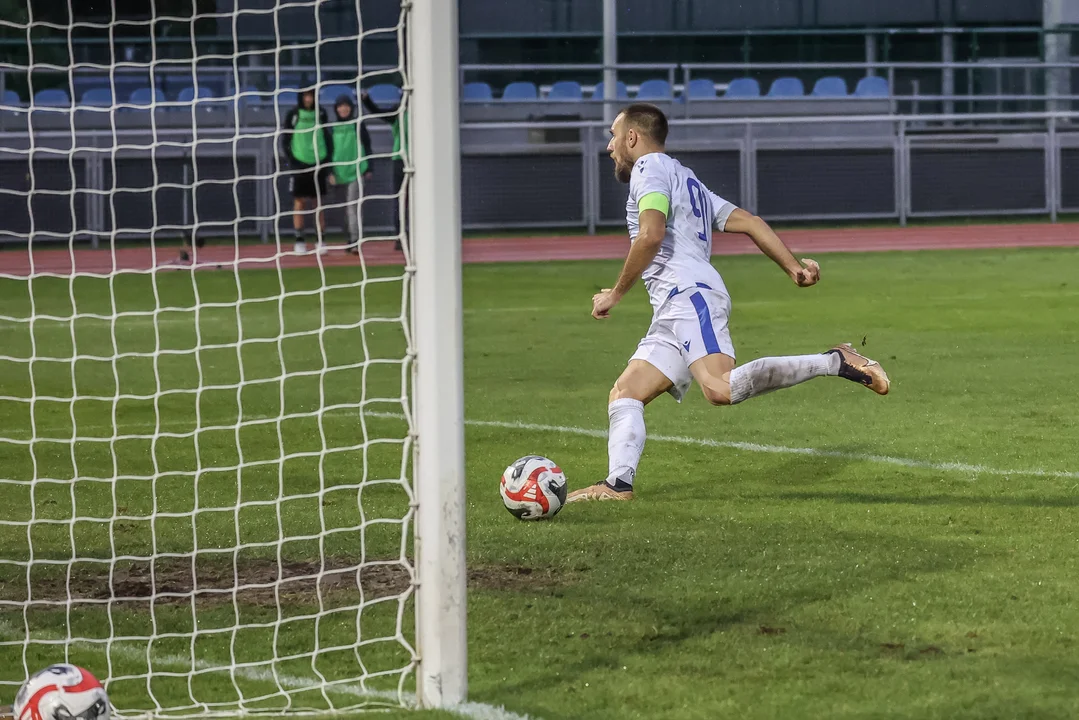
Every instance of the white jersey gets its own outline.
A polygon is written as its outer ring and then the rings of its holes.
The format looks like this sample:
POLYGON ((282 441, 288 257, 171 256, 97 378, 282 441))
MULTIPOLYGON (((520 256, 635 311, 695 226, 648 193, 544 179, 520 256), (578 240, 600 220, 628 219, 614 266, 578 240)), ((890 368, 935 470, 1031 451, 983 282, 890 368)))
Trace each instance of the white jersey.
POLYGON ((635 240, 639 231, 639 215, 638 202, 648 194, 659 192, 669 200, 670 208, 666 222, 666 232, 660 250, 642 275, 652 305, 655 311, 671 296, 693 287, 704 287, 728 295, 721 277, 710 261, 713 229, 722 231, 735 205, 714 194, 699 181, 693 171, 665 153, 650 153, 639 158, 632 169, 627 206, 627 224, 631 240, 635 240))

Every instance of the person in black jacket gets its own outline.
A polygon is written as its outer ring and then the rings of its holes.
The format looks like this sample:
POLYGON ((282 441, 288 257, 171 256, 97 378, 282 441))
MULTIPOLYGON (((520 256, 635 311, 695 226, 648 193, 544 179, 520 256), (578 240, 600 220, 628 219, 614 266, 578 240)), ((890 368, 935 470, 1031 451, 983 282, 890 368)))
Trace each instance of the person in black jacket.
POLYGON ((293 196, 293 223, 295 235, 295 252, 300 253, 307 252, 304 236, 304 210, 309 201, 317 209, 318 235, 318 252, 323 252, 322 239, 325 229, 325 217, 319 203, 327 194, 327 179, 330 169, 328 164, 332 154, 332 134, 326 111, 316 104, 314 90, 306 89, 299 94, 296 105, 284 119, 281 131, 281 148, 288 163, 290 174, 290 190, 293 196))
MULTIPOLYGON (((367 92, 362 92, 361 97, 364 108, 372 114, 380 115, 380 119, 390 124, 393 137, 392 157, 393 169, 394 193, 401 193, 405 175, 404 170, 404 155, 408 150, 408 111, 401 112, 401 103, 389 108, 380 107, 371 100, 367 92)), ((398 237, 395 243, 395 249, 402 250, 401 237, 402 224, 401 215, 401 205, 403 200, 407 235, 407 221, 409 206, 407 194, 402 198, 394 202, 394 230, 398 237)))

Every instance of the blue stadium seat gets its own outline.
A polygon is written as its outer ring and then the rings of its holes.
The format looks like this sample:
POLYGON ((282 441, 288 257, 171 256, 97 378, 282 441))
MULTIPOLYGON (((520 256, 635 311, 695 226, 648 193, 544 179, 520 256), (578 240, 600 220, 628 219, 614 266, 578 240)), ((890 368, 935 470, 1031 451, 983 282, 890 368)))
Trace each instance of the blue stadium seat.
POLYGON ((583 96, 581 85, 577 81, 564 80, 553 83, 547 95, 547 100, 558 101, 577 101, 582 100, 583 96))
POLYGON ((277 105, 281 108, 283 112, 290 108, 296 106, 299 98, 299 92, 292 90, 282 90, 277 95, 277 105))
MULTIPOLYGON (((190 103, 194 101, 196 97, 196 88, 188 86, 181 89, 177 95, 176 100, 182 103, 190 103)), ((197 93, 197 97, 201 100, 215 97, 211 90, 203 87, 199 87, 197 93)))
POLYGON ((332 85, 325 85, 319 90, 318 101, 320 105, 332 106, 340 95, 346 94, 350 96, 355 103, 357 97, 355 88, 347 85, 338 84, 332 85))
POLYGON ((672 98, 672 88, 666 79, 651 79, 645 81, 640 84, 636 97, 639 100, 665 100, 672 98))
MULTIPOLYGON (((273 100, 271 92, 259 90, 255 85, 248 84, 233 94, 223 96, 221 107, 233 107, 234 98, 241 107, 249 105, 253 106, 268 105, 272 105, 273 100)), ((200 92, 204 89, 200 87, 200 92)))
POLYGON ((462 91, 462 100, 469 102, 488 102, 493 100, 493 93, 489 84, 485 82, 469 82, 464 85, 462 91))
POLYGON ((716 88, 713 80, 705 78, 697 78, 692 80, 688 83, 686 95, 691 99, 712 99, 716 97, 716 88))
POLYGON ((835 76, 827 76, 817 80, 811 93, 815 97, 845 97, 849 94, 846 82, 843 78, 835 76))
POLYGON ((194 86, 194 76, 189 69, 183 68, 178 68, 176 72, 159 72, 155 74, 154 82, 156 87, 160 88, 165 92, 166 96, 175 98, 183 88, 194 86))
MULTIPOLYGON (((200 69, 197 74, 197 80, 199 87, 204 87, 208 89, 216 95, 221 96, 227 92, 227 77, 225 72, 200 69)), ((283 82, 281 86, 286 86, 283 82)))
POLYGON ((367 91, 370 98, 376 105, 383 106, 392 106, 399 103, 401 99, 401 89, 393 84, 385 83, 382 83, 371 86, 367 91))
POLYGON ((538 92, 535 84, 527 81, 516 81, 505 86, 501 99, 504 101, 530 101, 538 99, 538 92))
POLYGON ((142 88, 138 88, 131 92, 129 99, 129 103, 138 106, 150 108, 151 101, 158 103, 162 103, 166 101, 165 95, 162 90, 156 89, 152 91, 147 87, 142 88))
POLYGON ((8 107, 21 107, 21 100, 17 92, 11 89, 6 89, 3 94, 1 105, 8 107))
POLYGON ((71 100, 66 90, 55 88, 39 90, 33 97, 33 104, 38 106, 61 107, 71 107, 71 100))
POLYGON ((96 88, 111 87, 111 82, 107 72, 95 71, 84 69, 73 70, 71 81, 71 87, 72 97, 81 97, 88 90, 96 88))
POLYGON ((91 88, 83 93, 78 104, 82 106, 105 107, 111 107, 113 104, 113 97, 111 88, 91 88))
POLYGON ((229 100, 216 100, 211 90, 207 88, 199 87, 196 93, 195 87, 183 87, 176 96, 176 101, 184 105, 172 106, 172 109, 191 113, 190 105, 194 105, 198 108, 204 110, 219 109, 226 110, 234 107, 233 102, 229 100))
POLYGON ((800 79, 793 77, 780 77, 773 82, 767 94, 768 97, 778 97, 782 98, 803 97, 805 93, 804 85, 800 79))
POLYGON ((860 79, 856 86, 854 95, 858 97, 889 97, 891 93, 887 79, 879 76, 868 76, 860 79))
MULTIPOLYGON (((624 82, 618 81, 616 88, 616 98, 620 100, 628 100, 629 98, 628 88, 624 82)), ((605 84, 601 81, 596 85, 592 95, 592 100, 603 100, 605 92, 605 84)))
POLYGON ((757 98, 761 96, 760 86, 757 80, 753 78, 742 77, 731 80, 724 95, 725 98, 738 99, 757 98))

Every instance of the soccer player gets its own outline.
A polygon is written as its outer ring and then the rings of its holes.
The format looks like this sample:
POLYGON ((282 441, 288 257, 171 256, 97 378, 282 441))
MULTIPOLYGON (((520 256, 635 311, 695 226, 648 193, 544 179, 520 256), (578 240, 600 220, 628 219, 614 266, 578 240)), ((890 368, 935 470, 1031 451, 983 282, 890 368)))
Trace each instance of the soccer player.
POLYGON ((645 442, 644 406, 666 392, 680 402, 695 379, 712 406, 733 405, 763 394, 823 376, 837 376, 857 382, 884 396, 889 390, 889 378, 878 363, 855 352, 848 343, 820 354, 761 358, 738 367, 728 328, 731 301, 720 275, 711 264, 712 230, 745 234, 800 287, 813 286, 820 278, 819 264, 809 259, 798 261, 766 222, 715 195, 686 167, 664 152, 669 123, 661 110, 649 104, 632 104, 620 112, 611 127, 609 149, 618 181, 629 184, 626 221, 633 242, 615 287, 594 294, 592 316, 605 320, 639 278, 643 278, 654 312, 651 326, 609 394, 609 476, 603 481, 568 494, 568 502, 632 499, 635 474, 645 442))
MULTIPOLYGON (((394 193, 400 193, 404 182, 404 162, 402 152, 407 151, 408 137, 408 111, 399 112, 401 107, 400 103, 390 108, 383 108, 374 103, 370 98, 367 92, 362 92, 361 99, 365 109, 391 125, 393 143, 392 150, 394 193)), ((400 235, 401 231, 401 200, 395 200, 393 213, 395 234, 400 235)), ((406 224, 407 223, 408 201, 407 195, 403 200, 405 207, 406 224)), ((400 237, 395 241, 395 249, 402 250, 400 237)))
POLYGON ((354 254, 359 253, 359 243, 362 233, 361 208, 362 183, 370 180, 372 174, 367 157, 370 153, 370 138, 366 126, 357 119, 355 103, 350 95, 342 94, 335 101, 336 121, 333 125, 333 152, 332 157, 333 171, 328 181, 346 194, 345 209, 348 221, 349 242, 348 251, 354 254))
POLYGON ((319 252, 323 252, 321 238, 325 231, 325 217, 320 205, 327 192, 326 183, 329 170, 325 163, 332 155, 332 135, 325 110, 316 105, 314 90, 306 89, 299 94, 296 105, 284 118, 281 135, 282 149, 291 169, 290 188, 294 202, 293 222, 295 237, 295 253, 306 253, 304 209, 308 203, 316 208, 319 233, 319 252))

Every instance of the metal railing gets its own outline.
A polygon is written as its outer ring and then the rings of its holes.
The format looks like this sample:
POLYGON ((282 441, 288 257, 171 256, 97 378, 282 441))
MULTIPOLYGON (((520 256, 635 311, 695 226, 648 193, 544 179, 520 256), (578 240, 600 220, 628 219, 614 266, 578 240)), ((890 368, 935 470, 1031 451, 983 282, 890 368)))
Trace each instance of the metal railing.
MULTIPOLYGON (((730 80, 744 76, 769 81, 786 75, 807 81, 805 98, 824 100, 837 98, 811 95, 811 82, 824 76, 838 76, 851 83, 860 77, 876 75, 886 78, 892 99, 922 102, 987 101, 1076 99, 1070 74, 1079 69, 1079 61, 1054 63, 1038 61, 998 59, 973 62, 852 62, 810 63, 623 63, 612 67, 630 81, 626 83, 632 97, 642 79, 665 79, 673 100, 682 98, 692 79, 707 76, 715 82, 716 90, 725 90, 730 80)), ((137 77, 168 87, 192 76, 220 83, 223 96, 235 94, 238 89, 253 87, 263 92, 322 84, 356 84, 358 67, 346 65, 322 65, 318 71, 311 65, 243 66, 236 68, 199 68, 195 74, 191 68, 164 64, 143 68, 120 68, 111 73, 106 66, 77 66, 73 68, 36 66, 38 74, 51 70, 58 85, 85 84, 100 76, 102 86, 137 77)), ((461 64, 459 74, 462 85, 479 77, 496 78, 505 85, 512 81, 535 79, 542 101, 554 79, 579 79, 586 97, 603 78, 604 64, 461 64)), ((395 83, 394 66, 363 66, 360 81, 365 86, 380 82, 395 83)), ((9 87, 8 74, 26 73, 26 66, 0 62, 0 96, 9 87)), ((842 100, 855 97, 850 87, 842 100)), ((686 104, 702 101, 689 95, 686 104)), ((943 111, 950 111, 955 105, 944 105, 943 111)))
MULTIPOLYGON (((1079 179, 1061 170, 1079 161, 1079 111, 898 116, 893 115, 674 119, 668 151, 693 168, 712 189, 742 207, 773 220, 816 220, 893 219, 903 225, 911 218, 956 216, 1043 215, 1055 221, 1060 213, 1079 212, 1079 179), (960 135, 926 127, 970 120, 986 123, 1023 121, 1028 126, 1006 130, 981 130, 960 135), (767 132, 801 127, 797 138, 767 132)), ((200 159, 233 160, 217 167, 239 167, 240 160, 250 165, 249 175, 202 180, 235 190, 241 180, 254 184, 252 206, 238 211, 237 220, 192 221, 184 205, 154 236, 164 236, 191 226, 203 233, 235 234, 234 225, 241 220, 266 242, 284 234, 292 212, 280 185, 283 176, 276 163, 275 129, 245 128, 244 147, 227 141, 235 132, 212 130, 219 143, 178 129, 78 134, 79 171, 71 160, 71 132, 38 133, 30 147, 24 134, 0 133, 0 173, 14 172, 33 156, 37 173, 83 178, 81 192, 86 199, 78 230, 43 232, 35 241, 65 241, 73 235, 106 242, 120 234, 109 214, 132 210, 156 191, 154 187, 115 188, 104 172, 111 158, 120 155, 155 168, 147 177, 157 177, 158 162, 192 162, 191 151, 198 144, 200 159)), ((596 228, 624 225, 624 188, 616 184, 609 171, 603 122, 530 123, 470 123, 462 125, 462 156, 470 170, 462 176, 463 192, 478 200, 462 204, 465 229, 505 229, 558 226, 596 228), (574 141, 536 142, 537 132, 574 131, 574 141), (530 171, 507 173, 506 158, 517 158, 530 171)), ((375 170, 381 184, 368 188, 365 199, 393 201, 385 164, 375 170)), ((0 241, 21 241, 10 217, 0 219, 0 241)), ((376 151, 384 164, 389 134, 380 128, 376 133, 376 151)), ((194 192, 186 173, 182 183, 168 186, 194 192)), ((233 208, 233 193, 224 192, 225 208, 233 208)), ((40 187, 63 187, 62 183, 42 182, 40 187)), ((65 199, 65 190, 47 192, 65 199)))

